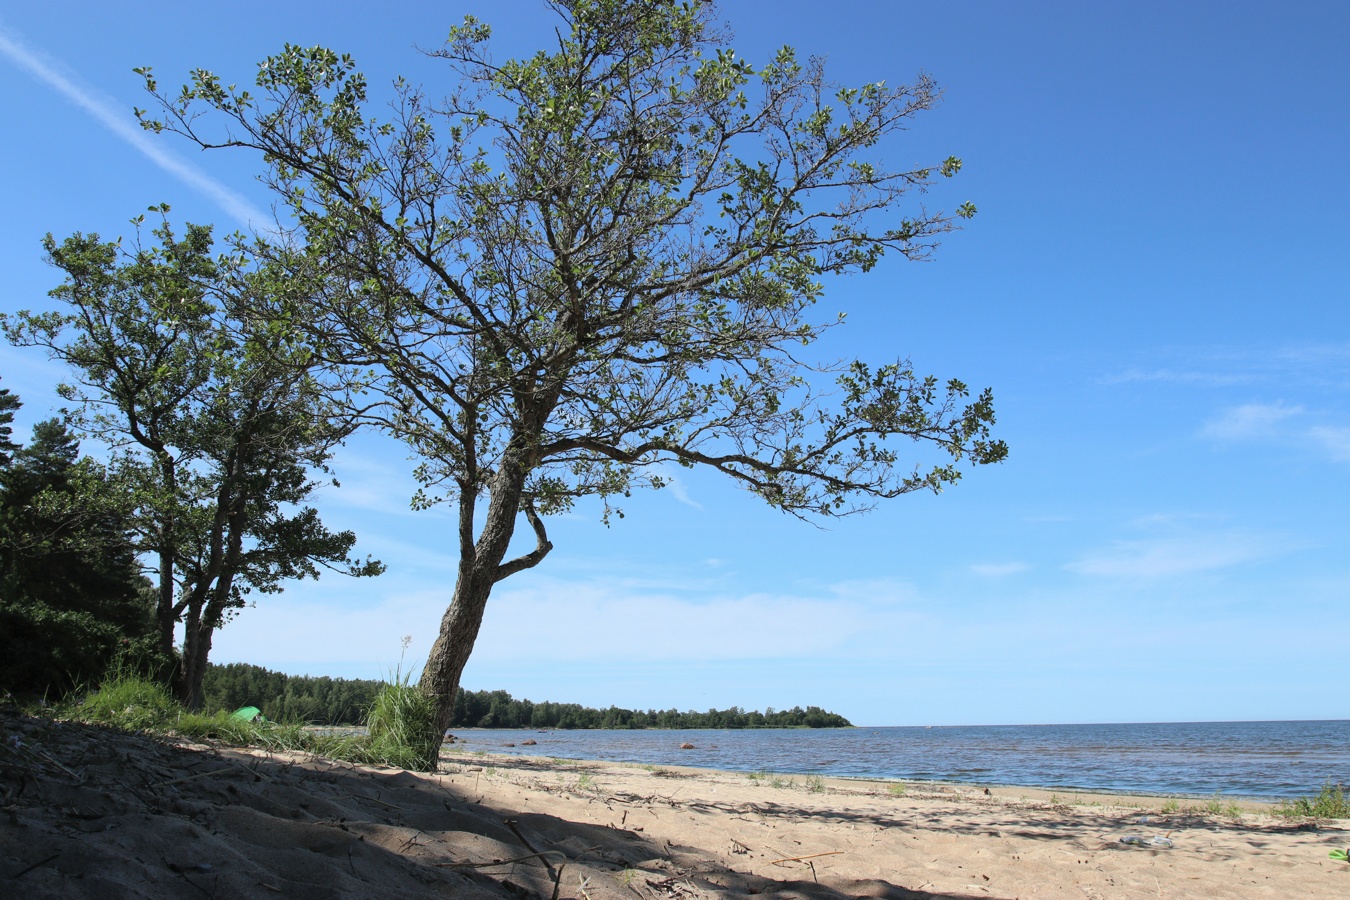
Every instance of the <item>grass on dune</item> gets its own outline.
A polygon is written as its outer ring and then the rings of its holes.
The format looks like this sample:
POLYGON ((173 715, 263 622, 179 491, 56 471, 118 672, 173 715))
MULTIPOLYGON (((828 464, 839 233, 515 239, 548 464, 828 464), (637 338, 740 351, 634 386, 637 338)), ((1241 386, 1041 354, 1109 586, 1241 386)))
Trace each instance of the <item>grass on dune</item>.
POLYGON ((376 698, 368 717, 369 735, 345 734, 311 730, 299 723, 250 722, 232 717, 226 710, 207 715, 188 711, 175 701, 164 686, 135 675, 118 673, 105 680, 98 688, 57 708, 58 715, 129 731, 144 731, 220 741, 229 745, 257 747, 271 751, 299 751, 362 764, 381 764, 422 771, 433 771, 439 754, 439 737, 432 726, 432 705, 430 699, 407 680, 386 684, 376 698))
POLYGON ((1350 818, 1350 800, 1347 796, 1344 786, 1340 783, 1334 785, 1328 779, 1316 797, 1302 797, 1289 801, 1282 801, 1275 809, 1275 814, 1290 817, 1303 817, 1329 819, 1343 819, 1350 818))

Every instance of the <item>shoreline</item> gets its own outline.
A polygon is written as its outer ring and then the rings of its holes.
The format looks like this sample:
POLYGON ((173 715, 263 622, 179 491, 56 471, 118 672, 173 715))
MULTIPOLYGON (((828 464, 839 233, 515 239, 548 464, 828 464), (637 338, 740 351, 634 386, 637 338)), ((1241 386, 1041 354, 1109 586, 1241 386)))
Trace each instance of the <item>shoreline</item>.
MULTIPOLYGON (((875 785, 882 789, 895 784, 911 785, 933 789, 983 790, 987 788, 1004 798, 1014 793, 1049 802, 1054 798, 1069 805, 1090 805, 1109 800, 1119 805, 1145 807, 1170 800, 1210 800, 1217 796, 1225 801, 1236 802, 1252 812, 1273 810, 1283 801, 1266 797, 1224 793, 1208 794, 1181 792, 1142 792, 1068 786, 1025 785, 966 781, 907 778, 885 778, 784 770, 748 770, 661 763, 657 767, 694 775, 717 775, 804 778, 818 777, 847 784, 875 785)), ((480 751, 468 751, 464 754, 442 751, 441 760, 465 762, 470 755, 475 760, 547 760, 555 763, 646 768, 651 765, 628 760, 575 758, 544 755, 503 753, 488 751, 480 756, 480 751)))
MULTIPOLYGON (((1013 792, 1050 801, 1053 797, 1063 801, 1066 796, 1086 798, 1085 804, 1119 801, 1131 806, 1144 807, 1156 801, 1209 801, 1218 798, 1227 803, 1237 802, 1250 811, 1271 811, 1288 799, 1219 791, 1214 793, 1120 790, 1069 785, 1026 785, 1007 783, 913 778, 831 774, 826 772, 782 769, 756 770, 671 763, 648 764, 630 760, 557 756, 541 752, 504 752, 504 748, 490 750, 461 748, 462 740, 442 745, 441 761, 465 761, 468 757, 558 761, 577 764, 607 764, 643 767, 651 765, 694 773, 781 776, 804 778, 817 776, 847 782, 883 785, 894 783, 976 789, 990 788, 1005 796, 1013 792)), ((308 726, 315 731, 346 733, 366 733, 362 726, 308 726)), ((455 730, 461 733, 499 733, 503 731, 525 731, 521 729, 492 729, 472 727, 455 730)), ((679 732, 687 729, 644 729, 679 732)), ((1076 798, 1067 805, 1083 805, 1076 798)), ((531 732, 546 734, 551 731, 536 730, 531 732)))
MULTIPOLYGON (((1220 790, 1208 793, 1187 791, 1156 791, 1094 787, 1071 785, 1020 784, 1003 782, 839 774, 818 768, 807 770, 784 767, 769 769, 746 769, 712 765, 706 766, 681 762, 665 762, 647 763, 610 757, 577 757, 561 756, 539 749, 543 744, 535 745, 529 752, 509 744, 492 748, 474 747, 460 739, 442 748, 442 758, 446 758, 446 748, 451 747, 450 756, 456 758, 482 754, 507 758, 568 760, 575 762, 612 763, 618 765, 653 765, 713 773, 724 772, 751 775, 758 773, 802 777, 823 777, 850 781, 884 783, 895 782, 962 787, 994 788, 1004 792, 1013 791, 1040 793, 1046 796, 1071 794, 1089 796, 1096 799, 1206 801, 1218 798, 1226 803, 1237 802, 1254 809, 1271 809, 1295 797, 1275 797, 1220 790)), ((461 729, 465 733, 481 732, 498 734, 501 729, 461 729)))
MULTIPOLYGON (((1145 810, 1157 808, 1171 801, 1211 801, 1215 795, 1179 793, 1122 792, 1064 787, 898 778, 893 779, 787 771, 751 771, 679 764, 648 764, 622 760, 594 759, 472 751, 462 753, 442 751, 441 764, 513 768, 512 763, 524 763, 526 767, 550 767, 565 768, 664 770, 678 777, 717 779, 788 779, 804 784, 806 779, 820 779, 827 787, 842 790, 857 788, 889 793, 892 786, 902 786, 920 794, 954 793, 959 796, 984 796, 1003 801, 1019 801, 1069 807, 1113 807, 1145 810)), ((1237 803, 1245 813, 1271 815, 1281 801, 1239 795, 1219 794, 1224 804, 1237 803)))
POLYGON ((1350 845, 1350 822, 1291 821, 1247 808, 1223 815, 1182 808, 1164 813, 1165 798, 1081 793, 1069 797, 1038 789, 922 782, 894 782, 806 775, 776 776, 683 766, 446 751, 438 774, 346 763, 297 753, 246 749, 120 733, 74 723, 5 717, 0 753, 0 883, 11 893, 33 898, 347 896, 507 898, 525 895, 583 900, 675 900, 768 894, 805 900, 869 897, 969 900, 973 898, 1177 898, 1193 900, 1343 896, 1350 892, 1350 865, 1328 858, 1328 850, 1350 845))

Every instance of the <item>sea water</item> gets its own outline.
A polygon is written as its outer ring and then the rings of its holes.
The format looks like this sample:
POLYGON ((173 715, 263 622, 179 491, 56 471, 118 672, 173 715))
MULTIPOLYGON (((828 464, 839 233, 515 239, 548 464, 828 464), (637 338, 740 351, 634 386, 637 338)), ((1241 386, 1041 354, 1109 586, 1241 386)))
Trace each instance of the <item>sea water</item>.
POLYGON ((1317 721, 850 728, 846 729, 648 730, 456 730, 465 750, 660 765, 684 765, 738 771, 1044 787, 1069 790, 1159 794, 1206 795, 1276 799, 1316 794, 1327 780, 1350 785, 1350 720, 1317 721), (682 743, 694 744, 694 750, 680 750, 682 743))

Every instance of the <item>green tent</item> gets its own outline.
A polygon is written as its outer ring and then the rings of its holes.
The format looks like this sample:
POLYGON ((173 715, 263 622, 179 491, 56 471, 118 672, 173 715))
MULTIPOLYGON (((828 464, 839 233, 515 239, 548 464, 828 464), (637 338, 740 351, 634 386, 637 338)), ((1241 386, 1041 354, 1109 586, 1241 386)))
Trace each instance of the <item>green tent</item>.
POLYGON ((247 706, 239 709, 230 715, 232 719, 237 719, 249 722, 267 722, 266 718, 257 707, 247 706))

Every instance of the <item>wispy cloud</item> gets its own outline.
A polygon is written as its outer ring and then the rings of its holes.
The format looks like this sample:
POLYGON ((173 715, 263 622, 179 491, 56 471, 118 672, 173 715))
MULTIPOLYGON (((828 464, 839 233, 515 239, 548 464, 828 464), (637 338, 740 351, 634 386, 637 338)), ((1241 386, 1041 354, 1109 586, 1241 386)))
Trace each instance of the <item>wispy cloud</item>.
POLYGON ((694 500, 689 492, 687 483, 682 479, 679 473, 679 467, 668 463, 660 465, 657 473, 664 483, 662 490, 666 491, 678 502, 698 510, 705 509, 698 501, 694 500))
POLYGON ((975 564, 970 566, 970 571, 979 576, 990 578, 999 578, 1030 571, 1030 565, 1024 562, 1009 562, 1007 563, 985 564, 975 564))
POLYGON ((1253 403, 1230 408, 1216 418, 1206 423, 1202 430, 1204 436, 1227 441, 1267 439, 1284 436, 1288 431, 1282 424, 1305 413, 1303 407, 1286 405, 1282 403, 1270 404, 1253 403))
POLYGON ((1273 347, 1211 348, 1175 348, 1163 354, 1160 365, 1137 365, 1103 375, 1100 380, 1103 384, 1145 384, 1218 389, 1243 385, 1261 384, 1276 385, 1282 390, 1309 388, 1324 389, 1341 389, 1350 383, 1350 343, 1299 343, 1273 347))
POLYGON ((43 53, 28 46, 11 31, 0 25, 0 55, 62 95, 160 168, 211 199, 229 216, 245 227, 265 228, 273 217, 252 204, 244 197, 209 176, 196 167, 158 146, 117 101, 83 84, 60 63, 43 53))
POLYGON ((1317 414, 1297 405, 1253 403, 1230 408, 1204 425, 1201 430, 1202 436, 1224 442, 1255 441, 1280 442, 1301 447, 1311 447, 1321 451, 1334 462, 1350 462, 1350 427, 1324 424, 1311 425, 1307 420, 1318 418, 1317 414))
POLYGON ((692 498, 688 492, 686 485, 677 478, 672 478, 665 488, 679 502, 699 510, 703 510, 703 506, 692 498))
POLYGON ((1288 543, 1271 537, 1237 533, 1225 533, 1117 542, 1065 566, 1068 571, 1087 576, 1132 579, 1156 579, 1215 571, 1261 561, 1288 550, 1288 543))
POLYGON ((1276 364, 1293 365, 1306 368, 1342 368, 1350 366, 1350 343, 1319 343, 1311 344, 1290 345, 1277 349, 1272 355, 1272 359, 1276 364))
POLYGON ((1332 459, 1341 462, 1350 462, 1350 428, 1319 426, 1309 429, 1308 435, 1330 455, 1332 459))
POLYGON ((1126 523, 1132 528, 1147 532, 1151 529, 1155 534, 1160 529, 1164 529, 1191 526, 1198 522, 1211 523, 1221 521, 1223 517, 1213 513, 1171 511, 1145 514, 1129 519, 1126 523))
POLYGON ((1108 375, 1102 378, 1104 384, 1117 384, 1147 382, 1155 382, 1210 387, 1222 387, 1250 383, 1260 379, 1254 374, 1248 373, 1215 372, 1160 369, 1146 371, 1132 368, 1119 373, 1108 375))
MULTIPOLYGON (((561 663, 594 665, 707 663, 715 661, 798 660, 860 655, 885 658, 893 652, 895 635, 933 632, 935 626, 925 603, 902 584, 888 581, 840 583, 797 594, 630 586, 605 579, 576 580, 542 576, 520 585, 503 584, 492 596, 474 652, 476 665, 561 663)), ((220 632, 216 645, 221 659, 247 658, 265 665, 287 659, 307 670, 322 671, 324 666, 365 660, 376 670, 397 658, 398 638, 404 634, 415 634, 424 655, 450 599, 451 581, 436 582, 435 574, 408 575, 394 572, 375 580, 325 579, 325 584, 302 583, 246 612, 220 632)))

